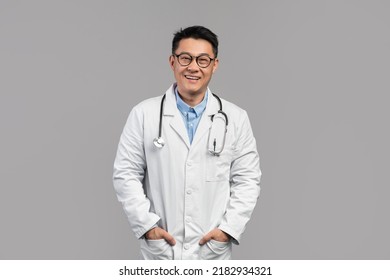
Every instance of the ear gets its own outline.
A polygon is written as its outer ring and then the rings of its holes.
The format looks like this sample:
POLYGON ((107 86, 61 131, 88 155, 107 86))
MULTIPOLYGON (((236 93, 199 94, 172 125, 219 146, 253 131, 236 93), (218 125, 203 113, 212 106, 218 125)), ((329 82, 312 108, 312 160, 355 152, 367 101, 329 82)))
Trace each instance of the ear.
POLYGON ((217 69, 219 64, 219 60, 217 57, 214 62, 213 69, 212 68, 212 73, 214 73, 217 69))
POLYGON ((175 63, 174 57, 175 56, 171 55, 169 57, 169 63, 172 70, 174 70, 174 61, 175 63))

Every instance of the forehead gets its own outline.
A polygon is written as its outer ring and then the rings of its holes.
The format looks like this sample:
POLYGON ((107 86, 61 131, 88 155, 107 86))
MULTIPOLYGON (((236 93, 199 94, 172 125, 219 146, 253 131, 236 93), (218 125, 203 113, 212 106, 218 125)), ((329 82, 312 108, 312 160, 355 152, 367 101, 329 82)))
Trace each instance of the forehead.
POLYGON ((179 44, 177 49, 177 53, 187 52, 193 55, 206 54, 212 56, 213 52, 212 45, 207 41, 203 39, 199 39, 187 38, 179 41, 179 44))

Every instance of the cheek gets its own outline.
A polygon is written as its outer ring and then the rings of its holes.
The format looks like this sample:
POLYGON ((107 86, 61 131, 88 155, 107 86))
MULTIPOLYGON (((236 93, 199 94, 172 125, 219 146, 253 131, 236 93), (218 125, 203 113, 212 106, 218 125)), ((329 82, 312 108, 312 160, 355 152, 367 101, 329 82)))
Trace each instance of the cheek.
POLYGON ((176 68, 174 70, 174 74, 177 78, 178 77, 182 74, 181 73, 180 69, 176 68))
POLYGON ((175 71, 177 74, 182 74, 184 71, 185 70, 181 67, 176 66, 175 71))
POLYGON ((210 79, 213 73, 213 70, 211 70, 206 72, 205 71, 204 76, 208 78, 206 79, 210 79))

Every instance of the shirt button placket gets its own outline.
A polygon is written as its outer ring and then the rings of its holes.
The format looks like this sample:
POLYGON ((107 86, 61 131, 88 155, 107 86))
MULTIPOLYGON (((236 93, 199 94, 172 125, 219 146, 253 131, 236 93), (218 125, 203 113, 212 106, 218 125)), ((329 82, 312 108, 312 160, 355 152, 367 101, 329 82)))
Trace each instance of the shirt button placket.
POLYGON ((194 168, 192 160, 188 160, 186 164, 186 175, 185 196, 185 202, 184 223, 184 234, 185 234, 183 242, 183 247, 184 251, 183 254, 190 253, 188 251, 191 247, 189 243, 191 236, 189 224, 191 223, 191 210, 193 206, 192 204, 193 202, 191 198, 192 196, 192 192, 191 185, 190 185, 193 180, 192 175, 193 171, 191 170, 194 168))

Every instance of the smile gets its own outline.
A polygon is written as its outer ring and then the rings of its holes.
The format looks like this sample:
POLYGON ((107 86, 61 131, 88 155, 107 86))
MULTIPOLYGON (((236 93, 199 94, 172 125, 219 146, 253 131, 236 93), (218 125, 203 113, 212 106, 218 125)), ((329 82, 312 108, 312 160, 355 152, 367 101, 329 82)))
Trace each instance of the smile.
POLYGON ((187 79, 194 80, 198 80, 201 78, 199 77, 188 75, 184 75, 187 79))

